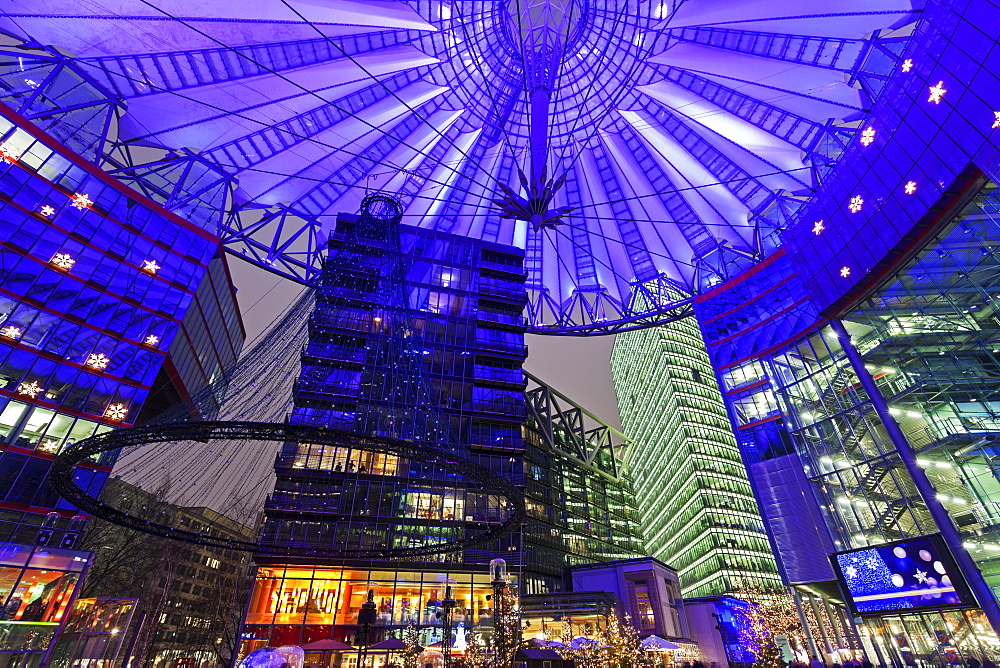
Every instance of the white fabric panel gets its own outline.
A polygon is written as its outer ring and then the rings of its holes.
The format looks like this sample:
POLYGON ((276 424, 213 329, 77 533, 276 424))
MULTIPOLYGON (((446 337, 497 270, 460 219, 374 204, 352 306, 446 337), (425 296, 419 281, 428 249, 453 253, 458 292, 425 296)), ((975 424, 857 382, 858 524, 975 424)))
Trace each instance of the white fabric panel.
MULTIPOLYGON (((913 4, 907 0, 839 0, 831 3, 812 5, 804 4, 799 0, 700 0, 696 2, 683 2, 669 22, 669 27, 706 26, 783 33, 838 37, 860 37, 874 29, 882 27, 891 22, 886 16, 877 13, 887 11, 910 11, 913 4), (853 13, 872 13, 868 15, 852 16, 835 16, 853 13)), ((656 27, 664 27, 667 21, 656 27)))

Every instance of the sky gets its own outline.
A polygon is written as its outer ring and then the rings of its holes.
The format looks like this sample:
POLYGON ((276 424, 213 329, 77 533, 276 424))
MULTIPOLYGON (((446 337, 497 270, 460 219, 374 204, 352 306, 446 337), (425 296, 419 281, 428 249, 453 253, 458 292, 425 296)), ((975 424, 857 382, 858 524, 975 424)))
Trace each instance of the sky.
MULTIPOLYGON (((588 337, 569 337, 528 335, 525 340, 530 354, 525 365, 526 370, 577 402, 613 426, 621 428, 611 377, 609 361, 614 336, 588 337)), ((303 288, 297 284, 229 255, 229 265, 237 291, 237 297, 249 341, 266 329, 303 288)))

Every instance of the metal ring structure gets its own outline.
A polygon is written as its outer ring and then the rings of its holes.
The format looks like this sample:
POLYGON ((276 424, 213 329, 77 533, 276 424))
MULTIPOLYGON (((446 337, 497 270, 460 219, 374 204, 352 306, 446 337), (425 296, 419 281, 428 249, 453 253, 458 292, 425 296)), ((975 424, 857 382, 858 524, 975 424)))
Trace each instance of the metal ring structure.
POLYGON ((367 558, 384 559, 407 558, 461 551, 508 535, 520 527, 527 515, 523 494, 514 484, 491 470, 453 453, 419 446, 410 441, 294 424, 227 421, 206 421, 146 425, 114 430, 82 440, 68 448, 56 458, 50 474, 50 484, 61 496, 84 512, 118 525, 153 535, 205 546, 249 552, 270 556, 308 556, 352 559, 367 558), (488 492, 503 497, 507 503, 508 517, 500 524, 479 535, 428 546, 397 548, 370 548, 354 550, 327 548, 317 549, 299 545, 270 545, 195 532, 147 521, 112 507, 89 495, 73 480, 74 468, 90 457, 113 450, 182 441, 237 440, 243 439, 282 443, 291 442, 317 444, 351 448, 395 456, 428 465, 439 466, 459 473, 488 492))

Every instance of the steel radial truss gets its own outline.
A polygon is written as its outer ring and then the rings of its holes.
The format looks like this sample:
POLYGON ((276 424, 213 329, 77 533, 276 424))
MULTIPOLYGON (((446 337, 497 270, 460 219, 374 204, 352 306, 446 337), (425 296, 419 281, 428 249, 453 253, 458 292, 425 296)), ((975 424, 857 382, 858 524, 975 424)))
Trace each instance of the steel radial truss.
POLYGON ((232 0, 7 0, 0 28, 10 36, 0 54, 0 100, 142 191, 222 236, 230 250, 282 275, 308 283, 317 275, 324 240, 338 212, 356 210, 367 191, 388 190, 405 205, 403 222, 520 246, 526 250, 530 292, 529 319, 534 331, 577 334, 604 333, 678 317, 686 312, 685 300, 760 258, 778 244, 778 234, 855 136, 867 109, 892 71, 921 8, 906 0, 830 0, 818 12, 793 0, 290 0, 247 2, 232 0))

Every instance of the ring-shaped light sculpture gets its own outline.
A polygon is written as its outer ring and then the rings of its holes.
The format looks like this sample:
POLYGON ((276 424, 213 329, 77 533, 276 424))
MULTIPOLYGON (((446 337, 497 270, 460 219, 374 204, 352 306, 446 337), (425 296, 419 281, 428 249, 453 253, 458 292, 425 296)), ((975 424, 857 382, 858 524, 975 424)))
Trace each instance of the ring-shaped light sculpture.
POLYGON ((83 440, 69 447, 56 458, 50 476, 50 484, 61 496, 84 512, 123 527, 153 535, 208 547, 237 550, 272 556, 302 556, 335 558, 380 559, 408 558, 456 552, 502 538, 520 527, 527 515, 522 493, 508 480, 491 470, 451 452, 424 447, 409 441, 379 436, 372 436, 305 425, 277 423, 205 421, 146 425, 110 431, 83 440), (333 546, 274 545, 211 535, 149 521, 113 507, 90 495, 74 481, 74 469, 89 459, 106 452, 183 441, 223 441, 227 440, 254 440, 279 443, 303 443, 359 450, 398 457, 421 465, 439 467, 462 476, 470 491, 499 496, 506 502, 506 517, 500 522, 460 522, 464 529, 472 534, 460 539, 419 546, 340 549, 333 546))

